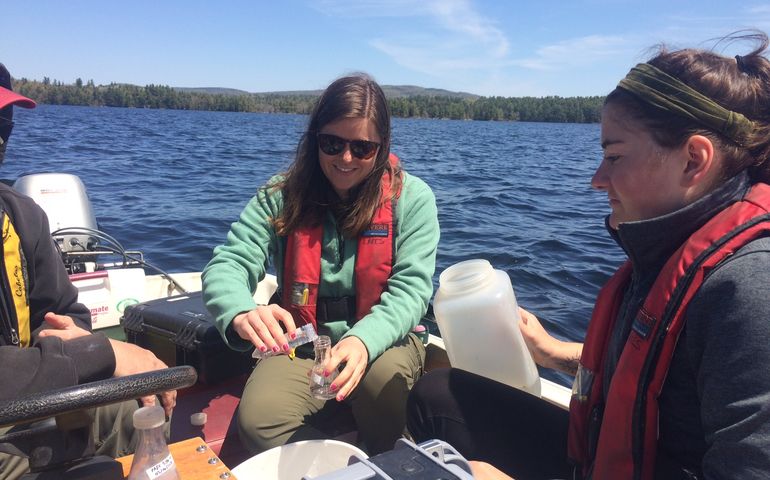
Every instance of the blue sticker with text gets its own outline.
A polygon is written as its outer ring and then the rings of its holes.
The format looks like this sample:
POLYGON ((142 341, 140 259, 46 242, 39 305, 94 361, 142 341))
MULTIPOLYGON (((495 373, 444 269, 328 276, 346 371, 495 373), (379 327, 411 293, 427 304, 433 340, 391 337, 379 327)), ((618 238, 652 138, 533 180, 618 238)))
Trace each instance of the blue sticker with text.
POLYGON ((389 228, 388 224, 372 224, 369 229, 363 232, 361 236, 368 237, 387 237, 389 232, 389 228))
POLYGON ((637 315, 634 321, 632 326, 632 330, 638 334, 641 338, 645 340, 648 338, 654 327, 656 322, 656 319, 642 308, 637 315))

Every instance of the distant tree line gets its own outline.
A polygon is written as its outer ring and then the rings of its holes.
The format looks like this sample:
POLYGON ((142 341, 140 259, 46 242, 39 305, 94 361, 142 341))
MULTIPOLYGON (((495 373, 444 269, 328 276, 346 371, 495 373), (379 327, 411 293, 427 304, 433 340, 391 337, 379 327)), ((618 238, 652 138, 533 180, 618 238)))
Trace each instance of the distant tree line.
POLYGON ((413 117, 444 118, 464 120, 527 121, 540 122, 579 123, 595 123, 600 121, 600 113, 604 98, 599 96, 589 97, 482 97, 461 99, 445 96, 415 96, 393 98, 389 99, 392 115, 400 117, 413 117))
MULTIPOLYGON (((42 81, 22 79, 16 80, 14 86, 18 92, 43 104, 195 110, 247 112, 286 113, 309 114, 317 97, 313 95, 291 94, 217 94, 194 91, 181 91, 168 86, 155 85, 139 86, 114 83, 96 86, 92 79, 85 83, 79 78, 71 85, 44 77, 42 81)), ((413 96, 393 97, 388 99, 393 116, 407 118, 441 118, 463 120, 527 121, 571 123, 594 123, 600 121, 600 111, 605 97, 466 97, 417 95, 413 96)))

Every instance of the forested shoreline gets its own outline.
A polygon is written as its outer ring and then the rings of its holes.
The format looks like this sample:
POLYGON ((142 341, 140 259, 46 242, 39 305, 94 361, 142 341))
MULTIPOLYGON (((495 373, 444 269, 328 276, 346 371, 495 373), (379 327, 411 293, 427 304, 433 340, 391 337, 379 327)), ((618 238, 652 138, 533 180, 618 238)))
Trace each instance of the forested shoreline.
MULTIPOLYGON (((74 84, 67 84, 46 78, 41 81, 22 79, 15 80, 14 87, 17 91, 41 104, 195 110, 244 112, 283 113, 308 114, 317 96, 310 94, 282 94, 278 93, 260 94, 218 94, 176 89, 168 86, 154 85, 140 86, 124 84, 95 85, 93 81, 83 82, 78 78, 74 84)), ((600 121, 600 112, 604 97, 597 96, 587 97, 485 97, 484 96, 417 95, 388 97, 393 116, 405 118, 440 118, 462 120, 522 121, 569 123, 595 123, 600 121)))

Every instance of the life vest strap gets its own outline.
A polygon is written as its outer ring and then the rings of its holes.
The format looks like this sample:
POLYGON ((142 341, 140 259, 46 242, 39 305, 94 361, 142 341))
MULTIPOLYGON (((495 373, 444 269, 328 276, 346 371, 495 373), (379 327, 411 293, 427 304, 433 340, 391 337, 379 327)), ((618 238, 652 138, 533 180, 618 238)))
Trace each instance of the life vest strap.
POLYGON ((356 320, 356 296, 345 296, 343 297, 324 297, 318 299, 316 315, 317 321, 323 323, 330 321, 341 320, 352 321, 356 320))
MULTIPOLYGON (((337 321, 341 320, 352 321, 356 320, 356 296, 344 296, 342 297, 320 297, 317 299, 316 312, 316 321, 323 323, 330 321, 337 321)), ((282 292, 277 292, 270 303, 279 303, 282 296, 282 292)))

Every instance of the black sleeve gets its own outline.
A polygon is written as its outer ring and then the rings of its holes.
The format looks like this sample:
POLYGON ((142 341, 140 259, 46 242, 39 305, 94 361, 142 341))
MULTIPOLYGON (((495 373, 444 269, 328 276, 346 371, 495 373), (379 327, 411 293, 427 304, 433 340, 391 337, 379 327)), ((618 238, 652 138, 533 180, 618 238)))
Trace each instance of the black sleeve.
POLYGON ((85 305, 77 303, 78 291, 71 282, 51 236, 47 217, 37 204, 25 198, 16 205, 18 210, 12 219, 22 241, 22 247, 27 263, 29 289, 30 323, 33 331, 39 330, 43 322, 44 315, 48 312, 71 316, 77 325, 91 331, 91 313, 85 305))
POLYGON ((111 377, 115 368, 115 357, 108 339, 103 334, 93 334, 64 342, 55 337, 44 338, 30 348, 21 348, 14 346, 0 346, 0 396, 0 400, 14 399, 21 395, 70 386, 111 377))
MULTIPOLYGON (((55 337, 40 339, 33 335, 33 345, 27 349, 14 346, 0 346, 0 399, 16 398, 20 395, 64 387, 111 377, 115 368, 115 356, 108 339, 103 334, 95 334, 64 342, 55 337)), ((27 269, 27 283, 30 312, 30 326, 33 332, 39 330, 43 323, 43 317, 48 312, 71 316, 78 326, 91 330, 90 312, 84 305, 77 303, 77 290, 70 281, 50 233, 47 217, 40 207, 30 199, 6 187, 0 186, 0 196, 20 238, 27 269)))
POLYGON ((707 445, 702 467, 705 479, 767 479, 770 471, 770 341, 770 238, 761 238, 741 249, 711 272, 690 304, 687 315, 687 348, 696 376, 697 387, 701 402, 701 418, 707 445))

